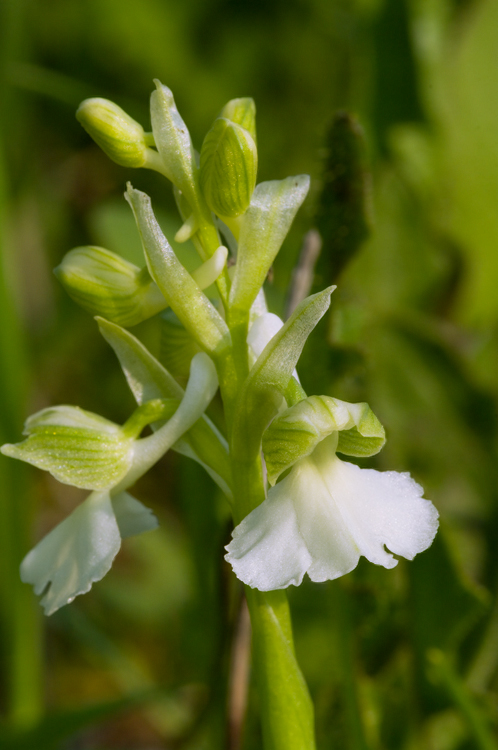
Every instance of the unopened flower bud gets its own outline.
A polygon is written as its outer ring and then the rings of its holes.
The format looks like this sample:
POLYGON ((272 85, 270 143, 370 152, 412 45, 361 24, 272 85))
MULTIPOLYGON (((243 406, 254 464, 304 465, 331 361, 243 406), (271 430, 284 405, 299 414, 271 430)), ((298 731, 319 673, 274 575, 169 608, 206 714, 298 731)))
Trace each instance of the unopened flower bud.
POLYGON ((150 276, 146 268, 141 269, 112 252, 103 248, 88 246, 74 249, 67 254, 54 272, 72 299, 93 315, 99 315, 125 327, 133 326, 154 315, 167 306, 167 302, 150 276))
POLYGON ((222 117, 217 119, 205 137, 200 156, 200 184, 206 201, 211 210, 219 216, 235 217, 244 213, 249 205, 256 181, 257 165, 257 150, 255 142, 249 131, 228 119, 222 117))
POLYGON ((142 167, 146 164, 148 151, 143 127, 116 104, 103 98, 91 98, 82 102, 77 111, 76 116, 78 120, 87 132, 109 157, 121 166, 132 167, 142 167))
POLYGON ((234 123, 239 125, 248 131, 256 143, 256 126, 255 122, 256 110, 254 99, 246 97, 233 99, 228 102, 220 113, 220 117, 226 118, 234 123))

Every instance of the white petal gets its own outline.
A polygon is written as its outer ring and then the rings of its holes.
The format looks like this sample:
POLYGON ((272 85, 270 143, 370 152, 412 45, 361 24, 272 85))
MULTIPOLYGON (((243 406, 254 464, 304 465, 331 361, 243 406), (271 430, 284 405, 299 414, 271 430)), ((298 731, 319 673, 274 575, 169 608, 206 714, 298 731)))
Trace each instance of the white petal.
POLYGON ((67 518, 50 532, 37 546, 28 553, 21 564, 21 580, 33 585, 36 595, 47 591, 41 602, 48 616, 64 605, 70 602, 77 596, 90 590, 92 583, 101 579, 109 570, 121 544, 120 534, 108 492, 94 492, 67 518))
POLYGON ((159 526, 157 519, 151 509, 145 506, 126 492, 122 492, 112 498, 112 504, 120 535, 122 539, 155 529, 159 526))
POLYGON ((391 471, 385 472, 361 468, 334 458, 321 471, 324 480, 361 553, 371 561, 389 568, 396 565, 397 561, 385 551, 384 544, 392 552, 410 559, 431 545, 438 527, 438 514, 431 502, 422 498, 423 490, 408 474, 391 471))
POLYGON ((287 485, 289 476, 270 491, 268 498, 245 518, 234 530, 232 542, 226 547, 228 553, 225 558, 232 566, 237 577, 251 587, 264 591, 285 588, 291 584, 299 585, 305 573, 312 561, 299 531, 291 493, 287 485))
POLYGON ((299 529, 312 559, 312 563, 307 571, 311 580, 319 582, 334 579, 346 574, 355 568, 359 561, 360 551, 335 501, 312 460, 305 459, 298 462, 287 479, 293 478, 293 495, 299 529))
MULTIPOLYGON (((284 323, 276 314, 265 312, 256 319, 250 328, 247 337, 247 342, 251 348, 256 360, 262 353, 266 346, 279 331, 283 327, 284 323)), ((300 383, 296 368, 292 374, 299 383, 300 383)))
POLYGON ((278 333, 283 326, 283 321, 277 315, 267 312, 256 319, 250 329, 247 338, 247 342, 253 351, 256 358, 258 358, 272 338, 278 333))

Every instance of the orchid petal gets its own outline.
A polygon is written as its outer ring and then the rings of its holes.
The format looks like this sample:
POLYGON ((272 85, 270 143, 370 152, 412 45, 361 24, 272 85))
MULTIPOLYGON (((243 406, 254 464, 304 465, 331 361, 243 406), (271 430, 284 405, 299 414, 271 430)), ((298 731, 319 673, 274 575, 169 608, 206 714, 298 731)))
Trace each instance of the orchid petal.
POLYGON ((121 538, 111 502, 109 492, 93 492, 72 514, 57 526, 33 549, 27 554, 21 564, 21 579, 25 582, 33 585, 36 594, 45 593, 41 603, 45 610, 45 614, 49 615, 81 594, 88 592, 94 582, 102 579, 109 570, 121 544, 121 538))
POLYGON ((120 535, 122 539, 156 529, 159 525, 157 519, 151 509, 147 507, 126 492, 122 492, 112 498, 112 504, 120 535))
POLYGON ((232 566, 237 577, 249 586, 264 591, 285 588, 291 584, 299 585, 306 571, 313 562, 299 530, 291 493, 287 491, 288 487, 285 479, 271 491, 267 499, 246 517, 234 530, 232 542, 226 547, 228 553, 225 558, 232 566))

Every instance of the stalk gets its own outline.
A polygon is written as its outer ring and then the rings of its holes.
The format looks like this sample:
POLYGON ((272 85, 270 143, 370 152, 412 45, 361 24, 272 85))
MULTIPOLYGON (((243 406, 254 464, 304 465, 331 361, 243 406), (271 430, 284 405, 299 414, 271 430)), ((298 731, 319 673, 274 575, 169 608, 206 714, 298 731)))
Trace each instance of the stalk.
MULTIPOLYGON (((307 687, 296 659, 289 608, 285 591, 262 592, 245 586, 252 627, 253 668, 259 693, 261 717, 265 750, 315 750, 313 707, 307 687)), ((265 488, 262 463, 259 451, 255 454, 241 435, 232 436, 232 422, 228 423, 234 499, 233 508, 234 524, 238 523, 265 499, 265 488)), ((221 391, 227 413, 232 414, 234 409, 224 383, 220 378, 221 391)), ((240 350, 234 355, 236 372, 244 371, 244 364, 237 360, 241 354, 240 350)), ((247 344, 243 359, 247 361, 247 344)))

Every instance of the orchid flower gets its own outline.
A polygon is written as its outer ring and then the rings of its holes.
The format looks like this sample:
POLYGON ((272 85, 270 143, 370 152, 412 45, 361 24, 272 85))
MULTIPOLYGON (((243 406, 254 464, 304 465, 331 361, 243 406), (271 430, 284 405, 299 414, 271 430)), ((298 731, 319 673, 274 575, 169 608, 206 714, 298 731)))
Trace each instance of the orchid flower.
POLYGON ((21 580, 33 585, 36 594, 45 594, 41 602, 47 616, 87 591, 108 572, 124 538, 156 528, 158 524, 153 512, 125 491, 169 450, 200 418, 212 399, 219 385, 212 359, 200 352, 192 360, 190 377, 183 399, 157 399, 142 404, 123 427, 76 407, 64 406, 45 409, 29 418, 25 426, 26 440, 16 445, 4 445, 1 452, 48 470, 62 482, 94 491, 82 503, 27 554, 21 565, 21 580), (153 435, 137 440, 145 424, 160 423, 167 420, 153 435))
POLYGON ((392 569, 398 562, 391 553, 410 559, 431 545, 438 526, 438 513, 430 501, 423 499, 423 489, 406 473, 362 469, 337 457, 336 451, 355 456, 372 455, 380 450, 385 440, 383 428, 366 404, 350 404, 324 396, 308 398, 278 415, 263 436, 263 446, 271 488, 266 499, 236 527, 226 557, 239 579, 253 588, 266 591, 300 584, 305 573, 315 582, 335 579, 353 570, 362 555, 375 564, 392 569), (277 478, 290 468, 290 472, 276 485, 277 478))

